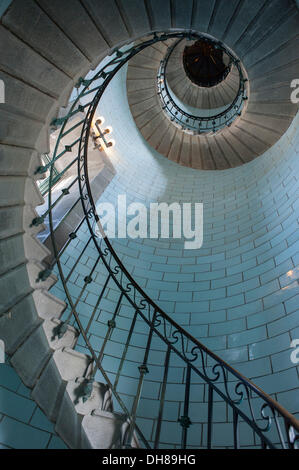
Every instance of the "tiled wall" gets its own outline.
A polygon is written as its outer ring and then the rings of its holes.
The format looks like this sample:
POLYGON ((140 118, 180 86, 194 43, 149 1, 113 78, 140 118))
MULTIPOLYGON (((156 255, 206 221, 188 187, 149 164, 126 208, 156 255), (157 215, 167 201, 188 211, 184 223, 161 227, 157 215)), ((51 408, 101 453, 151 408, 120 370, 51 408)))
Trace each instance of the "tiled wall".
MULTIPOLYGON (((112 125, 116 146, 107 152, 118 174, 101 197, 101 202, 116 202, 117 195, 126 194, 128 202, 200 202, 204 203, 204 241, 201 250, 184 250, 184 240, 124 239, 113 239, 113 246, 127 268, 152 299, 189 332, 278 400, 293 413, 299 412, 298 369, 290 360, 292 338, 299 338, 299 262, 298 199, 299 152, 298 116, 285 136, 265 155, 244 166, 224 171, 197 171, 178 166, 153 151, 139 134, 132 119, 128 119, 129 111, 124 87, 125 69, 107 91, 98 114, 106 117, 105 125, 112 125)), ((184 364, 173 357, 169 373, 171 378, 166 393, 165 423, 161 435, 162 447, 180 446, 180 429, 177 419, 182 415, 184 364)), ((152 439, 155 426, 152 418, 157 410, 165 347, 156 339, 149 361, 149 373, 146 377, 138 421, 146 437, 152 439)), ((146 329, 142 321, 138 321, 118 385, 123 400, 129 407, 132 403, 139 375, 137 367, 142 363, 146 329)), ((103 363, 111 380, 115 379, 133 313, 129 306, 122 305, 103 363)), ((191 392, 190 416, 193 423, 190 429, 191 444, 199 448, 206 440, 207 388, 193 378, 195 385, 191 392)), ((111 282, 98 311, 97 320, 90 330, 90 341, 95 349, 99 350, 107 330, 107 321, 112 317, 119 294, 111 282)), ((222 403, 216 402, 215 410, 214 446, 230 445, 232 440, 232 415, 222 403)), ((87 288, 78 306, 82 321, 86 325, 104 281, 105 269, 97 269, 92 282, 87 288)), ((70 278, 69 287, 75 298, 95 260, 96 250, 90 245, 70 278)), ((88 232, 85 226, 71 249, 64 255, 65 272, 70 270, 84 245, 88 232)), ((242 445, 252 447, 258 444, 243 422, 241 428, 242 445)), ((61 287, 58 283, 52 292, 63 297, 61 287)), ((81 341, 78 348, 86 352, 81 341)))
MULTIPOLYGON (((204 203, 204 245, 198 252, 183 251, 183 242, 144 240, 114 240, 115 248, 140 285, 180 324, 274 396, 292 412, 298 412, 298 369, 290 361, 290 340, 299 337, 298 282, 298 142, 295 137, 295 127, 266 155, 243 167, 224 172, 198 172, 178 167, 150 150, 138 134, 133 121, 128 119, 129 112, 125 92, 125 76, 120 82, 107 92, 107 99, 99 113, 106 115, 106 124, 113 124, 116 147, 109 152, 118 174, 101 199, 113 201, 118 193, 126 193, 129 200, 160 201, 195 201, 204 203)), ((45 418, 30 398, 28 389, 24 387, 9 364, 0 364, 0 448, 60 448, 64 446, 54 433, 52 424, 45 418)), ((172 361, 169 373, 171 384, 166 394, 165 417, 168 421, 163 427, 161 438, 165 446, 179 445, 178 418, 182 413, 184 369, 180 361, 172 361)), ((152 436, 158 396, 160 392, 161 364, 163 357, 162 345, 157 343, 149 359, 149 374, 144 389, 145 398, 141 402, 139 423, 148 439, 152 436)), ((128 356, 119 385, 124 401, 131 403, 144 343, 143 322, 136 322, 135 348, 129 348, 128 356)), ((193 423, 190 430, 192 444, 197 447, 203 443, 206 429, 206 389, 200 384, 191 393, 190 417, 193 423)), ((117 367, 113 362, 119 359, 132 311, 124 305, 119 314, 116 328, 109 343, 110 355, 105 358, 105 366, 111 378, 117 367)), ((106 330, 106 323, 115 307, 118 293, 110 284, 96 321, 89 333, 92 342, 98 350, 106 330)), ((219 445, 231 445, 231 415, 218 401, 215 405, 216 426, 214 432, 214 444, 219 445)), ((103 283, 103 277, 98 270, 77 308, 85 325, 103 283)), ((96 255, 96 251, 90 247, 69 281, 70 292, 76 297, 96 255)), ((64 257, 66 272, 72 267, 88 235, 85 227, 64 257)), ((242 427, 243 444, 252 447, 257 443, 242 427)), ((61 297, 65 297, 59 283, 52 290, 61 297)), ((3 0, 0 6, 0 16, 11 1, 3 0)), ((77 349, 85 350, 80 342, 77 349)))
POLYGON ((62 449, 67 447, 54 431, 54 426, 41 411, 30 397, 30 390, 24 386, 16 373, 7 361, 5 364, 0 364, 0 449, 62 449))

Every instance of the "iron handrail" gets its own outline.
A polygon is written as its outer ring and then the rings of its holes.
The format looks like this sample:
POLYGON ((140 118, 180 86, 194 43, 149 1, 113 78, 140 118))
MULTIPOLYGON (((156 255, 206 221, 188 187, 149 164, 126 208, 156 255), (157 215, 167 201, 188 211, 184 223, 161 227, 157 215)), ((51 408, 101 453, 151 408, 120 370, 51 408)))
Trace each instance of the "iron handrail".
MULTIPOLYGON (((65 129, 69 118, 82 110, 80 99, 90 93, 89 86, 100 78, 104 81, 93 89, 96 94, 88 105, 83 106, 88 109, 82 126, 80 139, 77 139, 78 147, 78 173, 77 178, 84 215, 91 237, 98 252, 98 261, 102 262, 120 292, 120 299, 109 326, 107 338, 114 327, 113 323, 118 313, 118 307, 123 297, 133 306, 135 312, 130 331, 133 331, 137 315, 150 327, 150 335, 156 334, 167 346, 168 362, 170 353, 176 353, 186 364, 189 378, 192 371, 199 375, 209 387, 209 414, 208 447, 211 447, 211 438, 213 390, 232 407, 234 415, 234 424, 235 446, 238 446, 237 432, 238 418, 241 417, 261 439, 263 447, 275 447, 266 434, 273 418, 277 427, 282 447, 295 448, 299 435, 299 421, 276 401, 181 327, 164 312, 143 290, 136 282, 122 263, 102 229, 93 198, 88 177, 88 143, 93 119, 100 100, 106 88, 114 76, 127 61, 136 54, 153 43, 176 37, 189 37, 190 33, 155 34, 152 38, 125 51, 115 51, 115 57, 90 80, 81 79, 79 83, 83 88, 67 115, 57 124, 61 125, 60 134, 56 144, 50 169, 50 179, 52 177, 61 137, 68 134, 65 129), (264 401, 261 410, 261 419, 267 422, 266 428, 260 428, 251 405, 251 397, 253 393, 264 401), (284 419, 287 435, 287 444, 283 439, 276 413, 284 419), (237 399, 232 397, 228 389, 230 381, 228 374, 237 379, 234 390, 237 399), (247 399, 250 409, 249 418, 239 407, 244 397, 247 399), (215 362, 212 368, 212 375, 208 375, 208 359, 215 362), (100 238, 95 232, 95 224, 104 237, 100 238), (272 413, 272 418, 264 414, 267 407, 272 413), (224 391, 217 387, 219 383, 224 385, 224 391), (188 352, 188 343, 192 343, 193 347, 188 352), (216 383, 220 377, 224 381, 216 383), (199 358, 201 363, 196 365, 199 358), (113 66, 113 70, 106 70, 113 66), (139 301, 135 300, 138 294, 139 301)), ((71 309, 68 320, 63 324, 59 334, 63 334, 66 323, 73 316, 94 362, 93 379, 97 370, 100 370, 122 408, 129 417, 130 413, 120 397, 115 385, 110 380, 101 364, 101 355, 97 355, 88 338, 77 311, 77 304, 81 296, 74 302, 68 288, 56 243, 52 215, 51 191, 49 191, 48 200, 49 205, 48 216, 54 255, 62 283, 71 309)), ((134 429, 146 448, 151 448, 136 422, 137 400, 130 418, 130 431, 126 443, 130 442, 134 429)), ((144 360, 140 367, 139 385, 141 390, 147 367, 148 355, 151 345, 149 340, 146 350, 144 360)), ((188 416, 183 415, 180 422, 183 430, 182 446, 186 445, 187 429, 190 425, 188 416)), ((84 286, 93 281, 90 274, 84 280, 84 286)), ((75 239, 77 230, 82 223, 70 235, 70 240, 75 239)), ((39 277, 41 281, 46 278, 46 274, 39 277)), ((158 434, 154 443, 160 442, 158 434)), ((186 385, 186 393, 190 385, 189 381, 186 385)), ((91 391, 86 390, 86 396, 91 391)))

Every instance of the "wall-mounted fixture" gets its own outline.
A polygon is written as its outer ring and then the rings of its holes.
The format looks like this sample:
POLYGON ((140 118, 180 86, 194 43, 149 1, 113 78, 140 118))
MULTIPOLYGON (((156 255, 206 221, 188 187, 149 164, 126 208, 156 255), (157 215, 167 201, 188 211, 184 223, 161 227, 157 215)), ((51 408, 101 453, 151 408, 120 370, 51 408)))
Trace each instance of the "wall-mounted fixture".
POLYGON ((94 144, 94 149, 98 149, 101 151, 105 150, 104 149, 104 145, 106 148, 112 147, 114 145, 114 141, 108 141, 106 136, 112 133, 112 127, 110 126, 106 127, 103 131, 100 126, 104 124, 105 118, 101 117, 95 120, 92 127, 91 134, 94 144))

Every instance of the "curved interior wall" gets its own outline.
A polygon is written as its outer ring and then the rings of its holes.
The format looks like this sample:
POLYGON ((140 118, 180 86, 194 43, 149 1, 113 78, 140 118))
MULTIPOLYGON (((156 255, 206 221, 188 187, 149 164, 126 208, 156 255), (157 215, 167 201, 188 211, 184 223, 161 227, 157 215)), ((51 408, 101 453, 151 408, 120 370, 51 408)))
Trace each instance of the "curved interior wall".
MULTIPOLYGON (((116 146, 107 150, 107 155, 118 172, 98 202, 116 202, 118 194, 126 194, 128 204, 132 202, 204 202, 204 240, 201 250, 184 250, 183 240, 129 239, 113 239, 112 244, 126 267, 151 298, 190 333, 274 397, 291 412, 298 415, 298 368, 290 360, 290 340, 299 337, 299 291, 298 287, 299 267, 298 196, 299 152, 298 115, 287 132, 274 147, 261 157, 241 167, 222 171, 203 171, 184 168, 162 157, 148 145, 139 133, 130 114, 125 90, 126 72, 124 67, 106 91, 97 114, 105 116, 105 125, 111 125, 116 146)), ((178 419, 183 413, 183 365, 173 360, 170 371, 172 385, 166 391, 166 418, 161 435, 162 447, 181 446, 178 419)), ((145 398, 141 401, 138 422, 146 437, 151 440, 155 425, 152 416, 158 403, 163 357, 163 346, 157 344, 150 358, 149 370, 144 387, 145 398)), ((145 338, 142 324, 139 320, 134 338, 135 346, 130 348, 119 386, 121 397, 130 407, 135 393, 139 374, 137 368, 142 361, 145 338)), ((112 380, 117 369, 132 316, 125 304, 120 311, 103 364, 112 380)), ((195 384, 191 400, 190 418, 194 424, 190 427, 191 444, 197 447, 204 445, 206 436, 207 392, 203 384, 195 384)), ((94 349, 99 350, 119 295, 111 282, 102 303, 98 320, 92 328, 90 339, 94 349)), ((232 445, 231 416, 226 407, 219 402, 215 408, 214 447, 232 445)), ((97 272, 93 283, 89 285, 78 307, 83 323, 87 321, 104 281, 103 273, 97 272)), ((71 277, 69 286, 72 295, 77 296, 96 255, 96 250, 90 246, 71 277)), ((76 249, 68 250, 63 259, 66 272, 72 267, 89 234, 86 227, 81 232, 76 249)), ((241 443, 252 448, 256 445, 251 432, 241 424, 241 443)), ((64 297, 59 282, 52 290, 55 295, 64 297)), ((79 342, 78 348, 84 352, 84 344, 79 342)))
MULTIPOLYGON (((47 126, 55 116, 59 106, 65 104, 70 88, 90 67, 92 63, 98 63, 99 56, 104 57, 110 49, 128 40, 132 40, 154 29, 159 30, 171 28, 193 28, 203 31, 208 30, 217 37, 229 37, 228 43, 232 46, 241 42, 247 47, 254 47, 253 38, 256 44, 264 44, 261 38, 270 35, 294 13, 293 0, 267 2, 262 6, 260 0, 247 0, 235 10, 234 2, 221 2, 216 17, 213 13, 216 2, 188 0, 182 9, 182 2, 175 0, 170 2, 150 1, 150 11, 146 12, 143 2, 132 0, 120 2, 101 0, 105 5, 105 15, 101 14, 102 6, 92 0, 85 1, 93 21, 89 19, 80 2, 73 2, 65 16, 66 4, 57 0, 50 2, 39 1, 45 11, 39 8, 36 2, 26 1, 26 11, 22 0, 6 1, 0 8, 1 16, 10 3, 14 7, 1 23, 2 52, 1 57, 1 70, 9 74, 10 107, 4 111, 5 122, 12 123, 0 129, 3 140, 2 150, 5 157, 2 162, 1 173, 2 188, 5 195, 2 205, 1 234, 4 240, 10 234, 19 234, 14 238, 13 251, 13 260, 4 258, 3 263, 3 272, 10 270, 9 282, 3 274, 1 281, 2 300, 7 301, 8 296, 12 301, 30 286, 26 267, 34 264, 36 256, 41 261, 42 255, 35 250, 34 259, 23 250, 26 243, 24 233, 34 236, 36 229, 28 229, 33 216, 33 207, 40 203, 40 198, 35 194, 33 171, 40 163, 38 152, 47 151, 47 126), (77 19, 84 20, 86 25, 78 35, 77 19), (272 31, 267 21, 271 22, 272 16, 278 21, 272 31), (57 37, 59 41, 61 55, 57 55, 57 37), (16 268, 21 262, 25 264, 21 272, 16 268), (43 26, 41 31, 35 27, 40 20, 43 26), (81 53, 88 50, 88 59, 81 53), (13 185, 14 192, 6 190, 13 185), (283 14, 276 14, 281 7, 283 14), (21 148, 25 141, 27 148, 21 148), (264 20, 256 22, 256 18, 264 20)), ((268 90, 269 76, 258 79, 259 83, 268 90)), ((1 414, 1 431, 6 422, 1 414)), ((286 81, 285 69, 283 75, 286 81)))

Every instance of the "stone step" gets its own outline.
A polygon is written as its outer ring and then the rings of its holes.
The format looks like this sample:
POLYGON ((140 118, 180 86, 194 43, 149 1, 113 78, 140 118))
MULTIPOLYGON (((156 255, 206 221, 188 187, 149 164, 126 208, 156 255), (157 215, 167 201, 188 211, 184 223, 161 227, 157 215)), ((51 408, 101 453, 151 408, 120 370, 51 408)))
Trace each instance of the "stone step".
POLYGON ((11 355, 15 353, 20 345, 24 342, 24 340, 30 336, 43 321, 37 317, 35 307, 33 296, 30 292, 22 298, 4 314, 0 316, 0 324, 1 338, 5 338, 5 343, 6 353, 11 355))
POLYGON ((90 414, 95 410, 101 410, 106 411, 113 412, 112 393, 110 388, 105 384, 93 381, 91 385, 90 384, 91 391, 90 395, 88 399, 83 400, 82 395, 86 391, 87 380, 83 378, 78 378, 75 380, 69 381, 67 385, 67 391, 69 395, 75 406, 77 413, 83 416, 90 414))
POLYGON ((42 325, 40 324, 18 348, 11 358, 11 363, 27 387, 32 388, 36 383, 43 369, 52 356, 52 352, 50 348, 49 344, 42 325))
POLYGON ((44 289, 38 289, 33 292, 33 296, 35 303, 37 312, 40 318, 45 320, 49 320, 55 318, 59 318, 63 313, 66 307, 66 303, 60 299, 56 297, 46 290, 44 289))
POLYGON ((70 348, 62 348, 64 349, 59 349, 54 352, 53 357, 56 363, 61 376, 65 381, 69 381, 74 380, 79 377, 84 377, 88 378, 92 370, 91 359, 90 357, 86 355, 74 350, 70 348))
POLYGON ((65 392, 67 383, 62 378, 58 369, 55 361, 52 357, 43 370, 32 390, 31 396, 52 422, 56 421, 61 404, 62 398, 65 392))
POLYGON ((70 325, 64 325, 64 323, 57 318, 54 318, 43 321, 43 327, 49 343, 51 349, 56 350, 64 348, 69 348, 71 349, 75 347, 79 334, 77 329, 70 325))
MULTIPOLYGON (((126 416, 121 414, 108 412, 108 411, 97 410, 90 415, 83 416, 82 424, 83 428, 93 448, 100 449, 114 449, 121 448, 124 444, 124 439, 128 430, 129 424, 126 416)), ((139 447, 139 445, 135 435, 130 446, 135 447, 139 447)))
POLYGON ((69 447, 73 449, 85 449, 94 448, 82 425, 82 416, 78 414, 72 401, 66 389, 62 397, 56 421, 55 428, 56 433, 60 436, 69 447))

